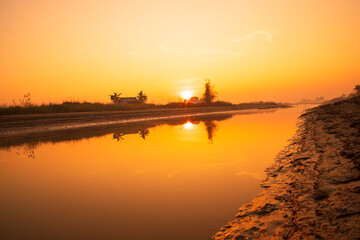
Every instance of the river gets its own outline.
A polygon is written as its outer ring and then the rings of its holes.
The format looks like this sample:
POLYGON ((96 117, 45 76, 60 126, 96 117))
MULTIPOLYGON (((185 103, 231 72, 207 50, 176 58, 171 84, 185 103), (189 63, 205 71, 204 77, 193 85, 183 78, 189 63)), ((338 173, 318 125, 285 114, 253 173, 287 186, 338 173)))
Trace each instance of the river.
POLYGON ((276 110, 263 110, 245 114, 237 113, 187 118, 148 124, 117 126, 102 132, 74 134, 70 136, 32 140, 19 144, 3 143, 0 149, 0 239, 113 239, 136 240, 140 239, 173 240, 196 240, 209 239, 223 225, 234 216, 240 206, 252 200, 261 190, 259 184, 265 175, 264 170, 271 165, 275 156, 295 132, 297 117, 303 112, 303 108, 289 108, 276 110))

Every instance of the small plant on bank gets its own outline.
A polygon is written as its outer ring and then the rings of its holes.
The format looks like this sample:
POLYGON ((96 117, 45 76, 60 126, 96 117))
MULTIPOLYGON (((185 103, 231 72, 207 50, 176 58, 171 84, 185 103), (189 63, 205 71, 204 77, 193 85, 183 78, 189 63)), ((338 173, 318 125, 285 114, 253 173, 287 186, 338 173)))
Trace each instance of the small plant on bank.
POLYGON ((355 85, 354 89, 353 89, 356 95, 360 95, 360 85, 358 84, 356 85, 355 85))
POLYGON ((28 94, 24 94, 22 99, 18 100, 20 101, 20 107, 24 107, 25 108, 29 107, 33 105, 31 102, 30 95, 30 93, 26 93, 28 94))

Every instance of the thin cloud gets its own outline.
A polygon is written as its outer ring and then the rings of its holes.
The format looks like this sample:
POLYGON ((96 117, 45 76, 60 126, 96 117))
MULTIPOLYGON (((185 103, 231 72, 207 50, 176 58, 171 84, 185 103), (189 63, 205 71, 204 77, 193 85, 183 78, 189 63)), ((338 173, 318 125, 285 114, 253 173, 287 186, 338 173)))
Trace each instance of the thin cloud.
POLYGON ((138 56, 141 55, 137 52, 128 52, 129 55, 134 56, 138 56))
POLYGON ((237 176, 242 176, 246 175, 256 179, 259 180, 260 180, 263 178, 257 174, 249 173, 250 172, 241 171, 243 172, 238 172, 234 174, 237 176))
POLYGON ((241 54, 239 52, 231 51, 221 51, 211 50, 199 51, 185 52, 181 52, 169 47, 168 47, 164 44, 160 44, 160 48, 166 51, 171 52, 178 55, 237 55, 241 54))
POLYGON ((191 85, 198 81, 198 78, 197 78, 193 77, 195 78, 190 78, 180 79, 176 81, 177 84, 182 85, 191 85))
POLYGON ((265 38, 267 43, 272 43, 272 34, 270 32, 262 30, 258 31, 256 31, 252 32, 245 36, 241 38, 233 38, 229 39, 229 41, 234 42, 243 42, 252 40, 259 37, 263 37, 265 38))
POLYGON ((170 172, 167 176, 167 178, 171 178, 176 174, 183 172, 184 171, 178 170, 176 171, 170 172))
POLYGON ((160 44, 160 48, 162 48, 164 50, 168 51, 172 51, 174 50, 168 47, 163 44, 160 44))
POLYGON ((184 55, 239 55, 239 52, 229 51, 196 51, 194 52, 186 52, 182 54, 184 55))

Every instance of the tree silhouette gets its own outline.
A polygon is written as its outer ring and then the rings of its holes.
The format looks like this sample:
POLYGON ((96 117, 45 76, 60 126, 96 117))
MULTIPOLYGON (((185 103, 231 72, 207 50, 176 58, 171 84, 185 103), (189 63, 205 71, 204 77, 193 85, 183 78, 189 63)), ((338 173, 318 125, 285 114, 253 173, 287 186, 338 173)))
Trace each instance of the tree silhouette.
POLYGON ((120 101, 120 95, 123 93, 120 93, 114 92, 114 95, 110 95, 110 98, 113 103, 119 103, 120 101))
POLYGON ((203 95, 203 97, 205 101, 207 104, 211 104, 217 96, 217 92, 215 91, 214 90, 214 86, 211 85, 210 80, 211 79, 205 79, 205 89, 203 95))
POLYGON ((137 97, 137 101, 138 99, 139 103, 146 103, 148 99, 148 96, 142 92, 144 91, 142 90, 138 93, 137 97))
POLYGON ((357 95, 360 95, 360 86, 358 83, 356 86, 355 84, 354 90, 357 95))

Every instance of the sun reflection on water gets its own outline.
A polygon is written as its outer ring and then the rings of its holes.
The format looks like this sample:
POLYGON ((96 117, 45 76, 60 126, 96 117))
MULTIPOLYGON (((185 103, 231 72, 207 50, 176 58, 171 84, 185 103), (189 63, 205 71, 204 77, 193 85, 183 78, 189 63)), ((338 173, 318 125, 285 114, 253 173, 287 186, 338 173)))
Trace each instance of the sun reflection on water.
POLYGON ((193 127, 195 127, 193 123, 190 122, 192 121, 187 121, 184 125, 183 123, 183 128, 188 130, 193 129, 195 128, 193 127))

